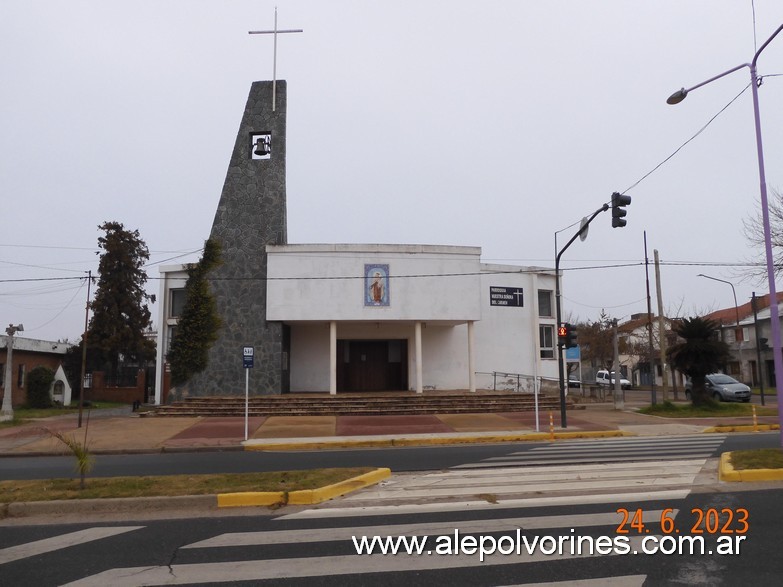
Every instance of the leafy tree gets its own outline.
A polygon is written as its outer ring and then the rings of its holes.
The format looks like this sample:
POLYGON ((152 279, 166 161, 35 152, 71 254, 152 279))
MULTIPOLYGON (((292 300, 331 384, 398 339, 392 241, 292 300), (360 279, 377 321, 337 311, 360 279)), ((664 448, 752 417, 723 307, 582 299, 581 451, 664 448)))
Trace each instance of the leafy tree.
POLYGON ((693 405, 702 405, 710 402, 705 385, 705 376, 718 370, 730 358, 729 346, 717 338, 716 333, 719 326, 715 321, 699 317, 683 319, 674 326, 676 333, 684 340, 672 346, 668 352, 670 362, 673 367, 690 377, 692 383, 691 396, 693 405))
POLYGON ((44 366, 37 366, 28 373, 27 380, 27 404, 30 408, 43 409, 52 407, 53 403, 49 392, 51 385, 54 380, 54 372, 50 369, 44 366))
POLYGON ((141 362, 154 358, 154 343, 145 337, 144 333, 151 325, 151 314, 147 305, 149 297, 144 288, 147 278, 143 266, 149 258, 149 251, 138 230, 128 231, 120 222, 106 222, 98 228, 106 233, 98 239, 99 247, 103 250, 99 264, 99 276, 95 297, 90 306, 93 311, 88 330, 88 355, 91 367, 111 370, 114 374, 122 361, 141 362))
POLYGON ((168 358, 171 368, 172 385, 176 386, 187 382, 194 374, 204 370, 207 365, 209 349, 217 339, 220 322, 215 300, 209 289, 207 277, 210 271, 220 263, 221 250, 217 241, 210 239, 205 242, 203 254, 198 263, 188 265, 188 278, 185 288, 185 303, 177 325, 176 335, 171 343, 168 358))
MULTIPOLYGON (((613 346, 613 319, 602 310, 599 320, 578 325, 579 339, 582 360, 587 361, 594 367, 611 369, 614 357, 613 346)), ((623 342, 620 340, 620 354, 624 352, 623 342)))

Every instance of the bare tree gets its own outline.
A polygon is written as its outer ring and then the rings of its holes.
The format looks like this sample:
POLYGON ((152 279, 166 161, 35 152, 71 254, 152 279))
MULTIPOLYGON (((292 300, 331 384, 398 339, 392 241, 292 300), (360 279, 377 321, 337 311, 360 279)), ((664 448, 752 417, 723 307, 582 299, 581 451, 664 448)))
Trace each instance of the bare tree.
MULTIPOLYGON (((764 283, 767 277, 766 266, 764 261, 765 241, 762 214, 760 209, 755 215, 743 220, 743 232, 750 245, 760 251, 760 258, 755 258, 748 261, 748 266, 736 270, 737 275, 742 278, 764 283)), ((783 194, 775 188, 770 188, 770 196, 768 202, 771 242, 773 253, 773 262, 776 275, 780 276, 783 272, 783 194)))

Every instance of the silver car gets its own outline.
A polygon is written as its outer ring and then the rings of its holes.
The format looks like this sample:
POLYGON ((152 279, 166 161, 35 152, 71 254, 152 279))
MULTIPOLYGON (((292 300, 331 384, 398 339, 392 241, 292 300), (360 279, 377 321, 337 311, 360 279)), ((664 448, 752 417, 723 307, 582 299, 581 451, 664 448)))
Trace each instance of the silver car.
MULTIPOLYGON (((707 375, 705 379, 705 385, 707 393, 714 399, 720 401, 736 401, 749 402, 751 397, 751 390, 748 386, 725 374, 716 373, 707 375)), ((686 396, 690 398, 692 383, 689 379, 686 383, 686 396)))

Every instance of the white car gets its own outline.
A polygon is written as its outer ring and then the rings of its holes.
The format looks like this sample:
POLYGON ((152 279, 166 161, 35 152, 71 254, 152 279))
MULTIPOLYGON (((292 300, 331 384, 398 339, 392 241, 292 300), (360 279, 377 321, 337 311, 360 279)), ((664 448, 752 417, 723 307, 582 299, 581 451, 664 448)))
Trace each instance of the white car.
MULTIPOLYGON (((596 384, 600 386, 604 386, 613 388, 615 384, 615 373, 607 370, 599 370, 596 375, 596 384)), ((626 390, 631 389, 631 383, 627 379, 620 377, 620 383, 621 389, 626 390)))

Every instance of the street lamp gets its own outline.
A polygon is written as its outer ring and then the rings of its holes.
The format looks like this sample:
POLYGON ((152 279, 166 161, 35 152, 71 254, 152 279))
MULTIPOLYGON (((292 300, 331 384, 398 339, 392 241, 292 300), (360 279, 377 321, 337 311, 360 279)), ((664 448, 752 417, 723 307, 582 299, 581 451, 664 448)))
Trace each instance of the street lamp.
POLYGON ((7 353, 4 383, 4 392, 2 404, 0 411, 0 421, 10 420, 13 419, 12 393, 13 389, 13 336, 18 332, 23 332, 24 328, 22 324, 14 325, 10 324, 6 330, 7 337, 6 340, 7 353))
MULTIPOLYGON (((760 186, 760 191, 764 236, 770 304, 771 330, 773 346, 773 354, 778 405, 781 405, 781 399, 783 395, 783 356, 781 352, 781 333, 775 283, 774 257, 773 256, 763 152, 758 95, 758 81, 756 65, 759 56, 768 45, 783 29, 781 24, 756 52, 751 62, 739 65, 692 87, 688 89, 683 88, 670 96, 666 102, 670 104, 676 104, 682 101, 691 91, 745 67, 749 67, 753 101, 760 186)), ((783 428, 783 410, 779 410, 779 420, 783 428)), ((783 442, 783 433, 780 440, 783 442)))
POLYGON ((731 286, 733 294, 734 300, 736 319, 736 327, 738 330, 740 321, 739 316, 738 307, 736 293, 734 286, 731 282, 721 279, 713 277, 703 274, 698 274, 697 277, 702 277, 713 280, 728 284, 731 286))
POLYGON ((740 368, 739 366, 740 379, 744 379, 742 364, 743 360, 742 353, 742 344, 740 332, 740 321, 735 286, 729 281, 702 274, 698 274, 697 276, 728 284, 732 289, 734 300, 736 322, 735 327, 735 342, 739 345, 740 361, 740 368))

